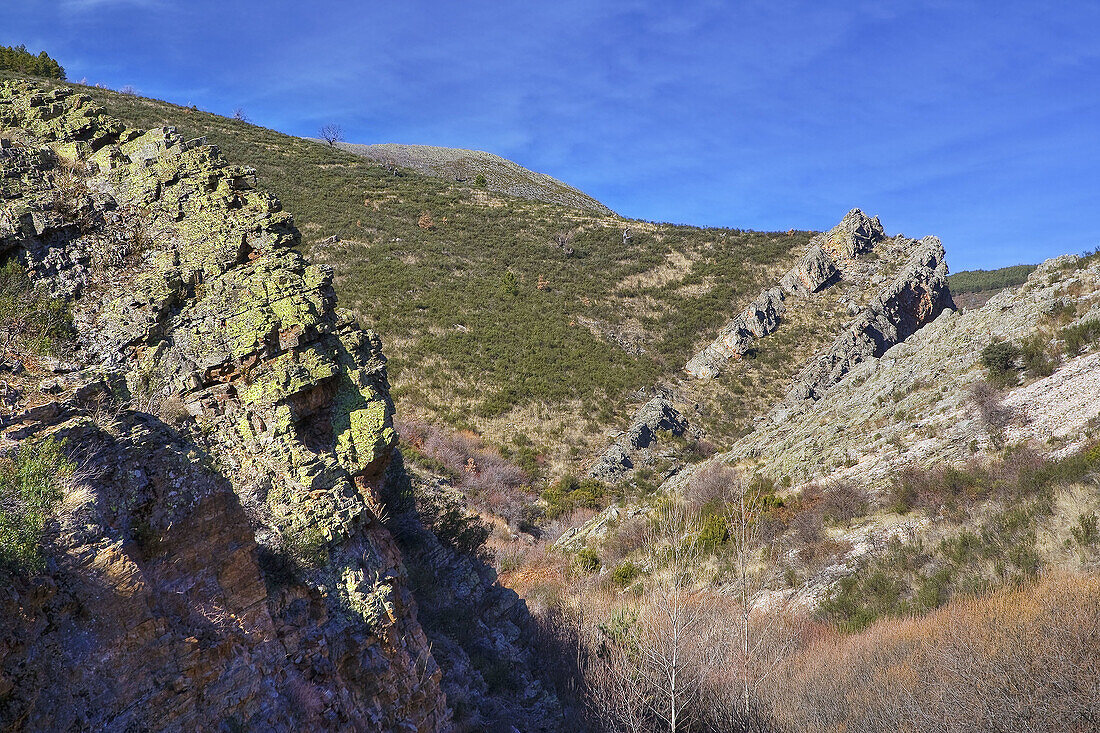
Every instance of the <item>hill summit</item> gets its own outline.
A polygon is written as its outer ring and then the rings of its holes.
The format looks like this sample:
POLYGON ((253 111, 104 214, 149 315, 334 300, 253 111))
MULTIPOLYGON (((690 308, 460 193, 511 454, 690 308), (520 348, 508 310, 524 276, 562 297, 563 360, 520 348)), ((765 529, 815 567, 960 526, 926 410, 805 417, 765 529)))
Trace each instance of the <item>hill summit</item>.
POLYGON ((609 215, 613 213, 609 208, 585 193, 546 174, 532 171, 498 155, 483 151, 423 145, 395 144, 358 144, 339 142, 337 146, 344 150, 379 163, 411 169, 423 174, 462 182, 467 181, 473 182, 480 176, 484 176, 486 189, 495 193, 551 203, 598 214, 609 215))

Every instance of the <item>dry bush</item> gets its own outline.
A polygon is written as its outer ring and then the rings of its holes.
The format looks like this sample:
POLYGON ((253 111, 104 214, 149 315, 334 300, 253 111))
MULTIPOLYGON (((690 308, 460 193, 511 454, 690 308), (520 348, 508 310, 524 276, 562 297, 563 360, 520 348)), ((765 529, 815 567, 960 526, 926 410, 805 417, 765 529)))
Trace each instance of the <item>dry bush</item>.
POLYGON ((179 397, 174 395, 165 398, 158 403, 156 415, 167 424, 177 427, 181 426, 191 419, 192 417, 183 400, 179 397))
POLYGON ((954 602, 928 616, 902 620, 882 620, 854 637, 825 632, 778 668, 774 686, 768 690, 769 705, 783 729, 795 731, 975 731, 1096 731, 1100 720, 1100 577, 1064 574, 1047 577, 1034 586, 998 592, 987 597, 954 602))
POLYGON ((1013 410, 1003 404, 1001 392, 988 382, 981 379, 972 386, 970 394, 971 400, 978 408, 981 418, 994 445, 999 447, 1004 443, 1004 431, 1012 421, 1014 416, 1013 410))
POLYGON ((713 463, 705 466, 692 475, 684 492, 684 497, 691 510, 701 510, 705 507, 714 507, 737 500, 743 489, 743 482, 739 472, 732 467, 713 463))
POLYGON ((650 520, 647 514, 638 514, 624 518, 614 531, 608 533, 601 547, 602 554, 610 565, 617 565, 622 559, 644 547, 650 527, 650 520))
POLYGON ((736 594, 698 586, 693 574, 705 552, 698 538, 701 516, 685 504, 670 503, 660 508, 647 533, 649 574, 644 595, 624 595, 586 624, 587 664, 584 677, 588 715, 593 729, 612 731, 744 731, 767 730, 758 701, 759 689, 791 648, 791 628, 780 602, 775 610, 756 610, 752 605, 766 572, 761 571, 751 520, 757 510, 754 491, 744 491, 735 503, 726 504, 739 570, 736 594))
POLYGON ((512 526, 521 527, 528 521, 531 507, 535 498, 528 488, 528 476, 522 469, 505 459, 472 434, 449 431, 421 420, 406 419, 396 421, 396 427, 403 440, 412 450, 408 452, 411 458, 419 458, 431 468, 448 474, 456 486, 465 493, 472 506, 506 519, 512 526))
POLYGON ((827 521, 843 524, 847 524, 856 518, 867 514, 870 506, 870 498, 868 493, 863 489, 848 481, 837 481, 827 485, 822 489, 820 507, 823 518, 827 521))

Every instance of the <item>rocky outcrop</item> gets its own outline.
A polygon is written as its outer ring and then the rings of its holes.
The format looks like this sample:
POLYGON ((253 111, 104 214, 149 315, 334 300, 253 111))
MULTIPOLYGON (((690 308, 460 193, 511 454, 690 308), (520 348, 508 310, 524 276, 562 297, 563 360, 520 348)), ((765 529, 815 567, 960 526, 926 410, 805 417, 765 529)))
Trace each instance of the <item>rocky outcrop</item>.
POLYGON ((817 399, 857 364, 869 358, 878 357, 936 318, 946 308, 954 308, 947 280, 948 270, 943 246, 936 237, 926 237, 918 242, 908 239, 911 254, 899 273, 845 329, 828 350, 805 368, 797 377, 788 396, 792 399, 817 399))
POLYGON ((331 270, 310 265, 293 248, 299 235, 276 199, 256 189, 254 171, 227 164, 205 140, 185 141, 171 129, 127 130, 79 95, 12 82, 0 86, 0 130, 14 130, 0 147, 0 256, 16 256, 37 283, 69 301, 77 334, 70 365, 44 376, 30 358, 20 377, 7 380, 0 437, 17 442, 58 434, 89 472, 66 500, 76 507, 51 529, 49 573, 39 577, 15 577, 1 602, 0 644, 0 674, 8 687, 0 725, 44 729, 207 729, 219 722, 245 729, 446 730, 450 721, 439 670, 419 624, 402 557, 381 516, 380 482, 396 438, 380 341, 336 306, 331 270))
POLYGON ((651 463, 654 459, 660 430, 676 436, 683 435, 688 427, 687 421, 667 397, 658 395, 646 403, 637 411, 628 430, 619 436, 600 456, 586 474, 590 477, 610 483, 618 482, 637 467, 651 463))
POLYGON ((721 329, 717 338, 688 362, 684 370, 692 376, 703 378, 712 378, 719 373, 722 365, 731 358, 738 358, 748 350, 755 339, 768 335, 778 327, 784 304, 784 291, 777 286, 763 292, 755 299, 736 317, 721 329))
POLYGON ((800 259, 799 263, 781 278, 779 285, 784 292, 794 294, 803 294, 816 292, 828 284, 840 273, 833 259, 824 250, 820 244, 811 244, 806 254, 800 259))
POLYGON ((816 245, 835 257, 843 259, 850 259, 871 251, 877 243, 885 238, 884 230, 877 216, 873 218, 867 217, 860 209, 856 208, 848 212, 837 225, 827 232, 815 236, 810 243, 811 248, 816 245))
MULTIPOLYGON (((1067 256, 1044 262, 1020 288, 1002 291, 981 308, 967 311, 944 310, 939 317, 881 355, 857 363, 818 399, 796 400, 777 406, 781 419, 766 420, 710 462, 738 465, 748 473, 757 473, 791 485, 793 492, 808 481, 845 481, 873 492, 884 492, 898 474, 909 466, 964 465, 980 454, 998 453, 1002 444, 1027 445, 1042 453, 1066 455, 1091 444, 1100 410, 1100 356, 1094 348, 1080 355, 1067 353, 1052 374, 1005 390, 1000 401, 1011 416, 1000 439, 994 437, 974 398, 974 384, 988 376, 980 361, 983 349, 993 341, 1021 342, 1038 337, 1050 355, 1060 350, 1050 326, 1054 319, 1074 310, 1079 316, 1068 324, 1086 322, 1100 307, 1100 261, 1067 256)), ((681 471, 662 488, 669 491, 682 489, 702 464, 681 471)))
POLYGON ((728 360, 739 358, 750 349, 754 340, 768 335, 778 329, 787 296, 804 296, 814 293, 835 282, 842 272, 829 252, 838 257, 850 258, 867 251, 885 236, 877 219, 869 219, 857 209, 852 209, 831 232, 818 235, 811 240, 809 248, 794 267, 780 278, 778 285, 762 292, 740 313, 722 328, 714 341, 690 359, 684 369, 692 377, 707 379, 717 377, 728 360))

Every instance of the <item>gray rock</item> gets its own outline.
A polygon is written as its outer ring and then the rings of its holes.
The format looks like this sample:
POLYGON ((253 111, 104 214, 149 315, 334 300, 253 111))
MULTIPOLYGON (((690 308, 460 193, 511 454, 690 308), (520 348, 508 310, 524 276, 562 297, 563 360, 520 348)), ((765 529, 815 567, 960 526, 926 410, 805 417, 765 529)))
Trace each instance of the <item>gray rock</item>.
POLYGON ((788 400, 817 399, 856 365, 872 357, 880 357, 893 346, 905 340, 923 326, 932 321, 946 308, 954 308, 954 303, 946 280, 948 272, 944 249, 937 237, 926 237, 920 241, 908 240, 914 249, 897 277, 883 289, 876 296, 844 330, 827 351, 801 371, 788 394, 788 400))
POLYGON ((630 428, 621 435, 604 451, 587 473, 589 477, 610 483, 618 482, 637 466, 654 460, 654 449, 658 441, 658 431, 667 431, 679 437, 688 429, 688 422, 666 397, 657 396, 642 406, 635 415, 630 428))
POLYGON ((817 292, 840 273, 833 259, 821 248, 820 244, 813 244, 797 265, 788 272, 780 281, 780 286, 785 292, 793 294, 800 294, 817 292))
POLYGON ((843 258, 849 259, 872 250, 874 245, 886 238, 882 225, 877 216, 873 218, 867 217, 859 208, 854 208, 846 214, 840 222, 828 232, 815 236, 811 241, 811 246, 818 245, 826 251, 843 258))

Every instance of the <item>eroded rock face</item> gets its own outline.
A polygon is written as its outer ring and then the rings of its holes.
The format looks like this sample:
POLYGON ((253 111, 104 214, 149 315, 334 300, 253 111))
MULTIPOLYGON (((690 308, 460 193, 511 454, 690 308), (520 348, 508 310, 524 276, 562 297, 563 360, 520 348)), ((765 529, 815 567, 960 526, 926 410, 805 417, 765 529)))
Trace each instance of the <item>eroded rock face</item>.
POLYGON ((95 470, 84 482, 81 520, 52 528, 54 566, 45 578, 18 580, 3 600, 0 638, 20 640, 0 647, 0 675, 10 685, 0 724, 52 728, 197 730, 230 720, 245 729, 446 730, 450 720, 437 666, 419 624, 399 551, 380 519, 379 483, 396 438, 380 341, 336 306, 331 270, 311 265, 290 248, 299 238, 290 217, 273 197, 256 190, 253 170, 229 165, 204 141, 185 141, 171 129, 128 130, 78 95, 12 82, 0 86, 0 130, 17 130, 18 139, 0 146, 0 256, 17 256, 36 280, 71 302, 79 343, 63 376, 17 390, 0 416, 0 437, 12 441, 59 434, 77 457, 95 470), (129 406, 103 422, 112 399, 129 406))
MULTIPOLYGON (((837 348, 837 359, 860 358, 905 338, 917 328, 935 317, 951 299, 946 286, 946 270, 942 247, 937 251, 923 240, 919 243, 900 236, 888 240, 877 217, 869 218, 858 209, 852 209, 834 228, 813 238, 806 252, 794 267, 781 277, 777 286, 764 291, 720 331, 716 339, 688 362, 684 370, 692 377, 707 379, 718 376, 730 359, 738 359, 752 348, 755 341, 771 334, 779 328, 784 313, 790 306, 789 298, 810 298, 816 293, 836 285, 843 279, 851 283, 870 283, 887 274, 899 292, 891 294, 889 285, 875 297, 860 316, 868 322, 864 325, 852 324, 852 345, 837 348), (908 260, 880 262, 874 258, 860 257, 875 251, 876 245, 896 256, 896 251, 909 252, 908 260), (930 296, 927 302, 910 302, 915 298, 919 301, 925 292, 930 296)), ((823 378, 818 386, 810 383, 795 387, 810 396, 828 380, 823 378)))
POLYGON ((833 256, 849 259, 871 251, 875 244, 885 239, 884 230, 877 216, 873 218, 867 217, 859 208, 850 210, 837 225, 827 232, 816 236, 811 241, 811 247, 818 245, 833 256))
POLYGON ((937 237, 926 237, 918 242, 909 240, 912 252, 899 273, 845 329, 828 350, 805 368, 797 377, 789 394, 791 399, 817 399, 856 365, 869 358, 878 357, 935 319, 943 310, 954 306, 947 283, 948 270, 943 246, 937 237))
POLYGON ((774 287, 763 292, 720 331, 718 337, 702 351, 697 354, 686 364, 685 371, 692 376, 702 378, 711 378, 717 376, 725 362, 732 358, 738 358, 748 350, 754 340, 770 334, 778 327, 784 307, 785 292, 781 287, 774 287))
POLYGON ((796 266, 781 278, 780 286, 784 292, 795 294, 804 294, 817 292, 829 283, 840 273, 833 259, 824 250, 820 244, 812 244, 796 266))
POLYGON ((664 431, 676 436, 683 435, 688 427, 687 421, 667 397, 657 396, 639 408, 632 421, 630 427, 609 446, 588 471, 588 476, 606 482, 618 482, 637 467, 652 462, 658 441, 658 432, 664 431))

